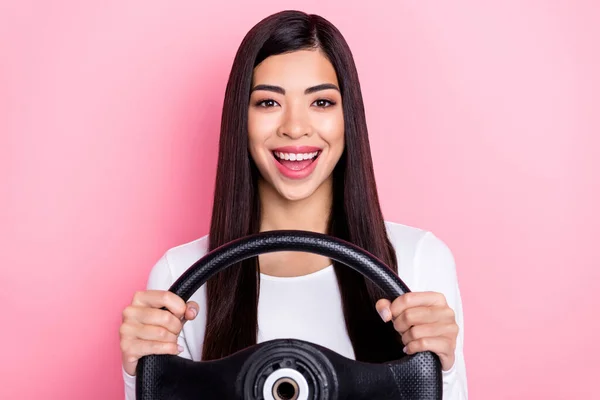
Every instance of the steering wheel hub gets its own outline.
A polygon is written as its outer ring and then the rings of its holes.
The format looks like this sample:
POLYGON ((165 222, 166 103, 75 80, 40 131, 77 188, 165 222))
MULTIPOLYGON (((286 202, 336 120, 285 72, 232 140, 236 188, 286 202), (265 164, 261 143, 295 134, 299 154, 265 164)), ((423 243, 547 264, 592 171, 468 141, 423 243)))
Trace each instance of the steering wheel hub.
POLYGON ((271 400, 294 400, 327 399, 332 391, 335 392, 337 382, 332 378, 335 376, 333 367, 327 358, 315 347, 305 342, 291 339, 283 339, 270 342, 249 357, 240 372, 244 377, 244 398, 271 400))

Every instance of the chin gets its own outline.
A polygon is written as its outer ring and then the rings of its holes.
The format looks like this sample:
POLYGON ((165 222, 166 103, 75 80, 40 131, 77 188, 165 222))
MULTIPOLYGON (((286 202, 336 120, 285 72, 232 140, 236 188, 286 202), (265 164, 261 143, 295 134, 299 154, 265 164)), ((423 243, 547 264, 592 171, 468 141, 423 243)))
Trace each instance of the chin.
POLYGON ((275 188, 278 194, 283 198, 289 201, 299 201, 304 200, 311 197, 315 192, 317 188, 312 184, 308 183, 302 184, 295 188, 282 182, 280 182, 275 188))

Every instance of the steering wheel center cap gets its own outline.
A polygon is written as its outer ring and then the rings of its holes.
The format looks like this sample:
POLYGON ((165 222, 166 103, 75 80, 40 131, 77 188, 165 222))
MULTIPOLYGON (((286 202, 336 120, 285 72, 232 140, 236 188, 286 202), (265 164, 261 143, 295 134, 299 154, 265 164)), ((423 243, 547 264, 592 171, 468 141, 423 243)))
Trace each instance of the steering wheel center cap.
POLYGON ((285 368, 280 368, 269 375, 266 380, 263 387, 263 396, 265 400, 308 400, 309 388, 308 382, 304 376, 295 369, 285 368))
POLYGON ((249 358, 241 369, 239 376, 244 383, 244 398, 251 398, 269 400, 296 400, 335 399, 337 395, 337 381, 334 369, 329 360, 319 351, 318 346, 311 346, 305 342, 292 339, 274 341, 255 353, 249 358))

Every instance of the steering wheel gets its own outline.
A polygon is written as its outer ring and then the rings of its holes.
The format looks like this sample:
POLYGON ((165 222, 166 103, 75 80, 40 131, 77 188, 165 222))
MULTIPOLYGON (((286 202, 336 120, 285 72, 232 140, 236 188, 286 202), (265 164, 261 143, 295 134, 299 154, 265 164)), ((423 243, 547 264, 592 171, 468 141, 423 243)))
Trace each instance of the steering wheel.
MULTIPOLYGON (((206 361, 194 361, 174 355, 148 355, 139 360, 136 373, 136 399, 141 400, 190 400, 194 399, 211 400, 235 399, 254 400, 336 400, 347 399, 442 400, 442 380, 440 359, 434 353, 424 352, 404 356, 397 360, 380 364, 355 361, 319 345, 296 339, 276 339, 254 345, 218 360, 206 361)), ((378 286, 392 299, 410 291, 394 272, 374 256, 353 244, 324 234, 294 230, 279 230, 250 235, 230 242, 208 253, 196 262, 174 282, 169 290, 187 301, 207 281, 218 272, 236 263, 260 254, 281 251, 301 251, 325 256, 355 270, 378 286)))

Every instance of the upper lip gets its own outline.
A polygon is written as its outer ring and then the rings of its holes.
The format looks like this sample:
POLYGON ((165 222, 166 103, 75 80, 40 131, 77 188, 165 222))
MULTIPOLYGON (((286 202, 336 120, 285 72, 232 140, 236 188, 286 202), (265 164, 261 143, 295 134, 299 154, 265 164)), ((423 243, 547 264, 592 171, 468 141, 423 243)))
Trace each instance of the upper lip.
POLYGON ((271 150, 274 152, 291 153, 299 154, 306 153, 311 153, 319 151, 321 151, 321 148, 313 146, 282 146, 284 147, 279 147, 271 150))

